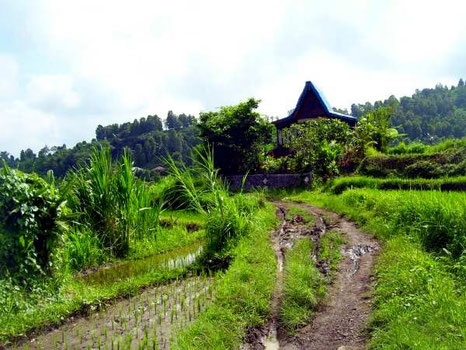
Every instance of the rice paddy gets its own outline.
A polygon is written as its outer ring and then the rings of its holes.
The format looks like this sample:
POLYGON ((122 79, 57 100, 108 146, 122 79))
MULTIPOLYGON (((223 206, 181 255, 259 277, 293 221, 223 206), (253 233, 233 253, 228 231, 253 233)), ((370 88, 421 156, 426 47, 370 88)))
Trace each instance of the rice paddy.
POLYGON ((137 296, 119 301, 102 310, 97 310, 86 317, 75 319, 52 331, 32 339, 13 349, 122 349, 169 349, 171 338, 177 329, 184 328, 189 324, 211 303, 215 296, 212 284, 215 278, 211 275, 201 274, 184 279, 176 280, 166 285, 158 286, 147 289, 137 296))

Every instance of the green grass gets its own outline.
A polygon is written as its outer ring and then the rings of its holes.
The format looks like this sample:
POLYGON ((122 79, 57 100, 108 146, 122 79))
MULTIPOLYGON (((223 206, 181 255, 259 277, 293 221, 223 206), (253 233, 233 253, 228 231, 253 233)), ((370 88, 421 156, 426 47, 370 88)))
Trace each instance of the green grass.
POLYGON ((335 194, 340 194, 347 189, 358 188, 367 188, 385 190, 430 190, 453 191, 462 191, 466 190, 466 176, 451 177, 436 179, 429 179, 417 178, 413 179, 393 178, 377 178, 362 176, 353 176, 349 177, 339 177, 327 184, 326 188, 335 194))
POLYGON ((395 146, 388 148, 386 154, 394 154, 398 155, 403 154, 433 154, 455 148, 466 147, 466 137, 461 139, 448 139, 444 141, 437 144, 429 145, 419 142, 414 142, 406 144, 402 142, 395 146))
POLYGON ((342 259, 342 255, 340 251, 340 247, 345 243, 345 240, 341 233, 336 231, 330 231, 320 238, 319 249, 317 255, 317 259, 320 261, 327 261, 329 264, 331 277, 335 272, 338 268, 339 264, 342 259))
POLYGON ((258 211, 254 216, 254 225, 250 231, 240 239, 233 252, 233 260, 229 268, 225 273, 215 284, 216 300, 190 327, 181 331, 172 341, 172 349, 238 349, 246 332, 246 327, 253 327, 264 323, 269 313, 269 303, 276 277, 276 263, 274 253, 270 245, 269 238, 270 232, 277 222, 274 208, 269 203, 265 208, 258 211))
POLYGON ((303 223, 308 226, 313 226, 315 222, 315 217, 307 210, 294 206, 292 206, 286 209, 285 219, 288 221, 293 221, 296 217, 300 217, 301 218, 303 223))
POLYGON ((371 349, 466 349, 466 278, 466 260, 464 252, 466 231, 466 196, 462 193, 447 193, 435 191, 387 191, 360 189, 345 191, 341 196, 315 192, 303 192, 289 198, 312 203, 343 213, 360 224, 366 230, 376 235, 384 244, 375 268, 374 310, 370 322, 370 339, 369 344, 371 349))
POLYGON ((310 321, 314 309, 321 300, 325 297, 327 288, 326 280, 316 267, 311 255, 313 248, 313 243, 310 238, 301 238, 295 245, 286 255, 284 270, 284 280, 282 305, 280 315, 281 322, 286 326, 288 330, 292 331, 301 326, 305 325, 310 321))

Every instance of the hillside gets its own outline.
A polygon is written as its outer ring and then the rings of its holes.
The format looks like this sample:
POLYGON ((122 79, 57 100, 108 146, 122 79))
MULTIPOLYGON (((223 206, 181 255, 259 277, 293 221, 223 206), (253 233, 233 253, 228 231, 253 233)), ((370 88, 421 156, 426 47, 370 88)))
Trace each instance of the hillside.
POLYGON ((406 134, 405 140, 418 140, 426 142, 434 142, 443 138, 461 138, 466 136, 466 87, 463 79, 460 79, 458 85, 450 88, 446 86, 439 84, 433 89, 426 88, 422 90, 418 90, 410 97, 401 97, 399 100, 392 95, 384 101, 377 101, 373 104, 367 102, 364 104, 353 104, 351 107, 351 115, 358 117, 372 110, 377 107, 391 105, 393 109, 392 123, 401 133, 406 134))
POLYGON ((156 115, 150 116, 121 124, 113 124, 106 126, 99 125, 96 129, 96 138, 89 142, 83 141, 70 148, 66 146, 44 147, 37 154, 31 149, 21 151, 19 159, 14 157, 6 152, 1 152, 0 157, 10 166, 26 172, 34 172, 44 175, 49 169, 53 170, 55 175, 60 177, 65 175, 68 170, 73 168, 87 160, 94 146, 109 144, 114 158, 122 154, 124 147, 132 149, 135 166, 150 169, 162 164, 161 158, 169 154, 176 158, 188 159, 191 148, 199 143, 195 117, 183 114, 177 115, 169 110, 165 123, 165 130, 163 127, 161 118, 156 115))

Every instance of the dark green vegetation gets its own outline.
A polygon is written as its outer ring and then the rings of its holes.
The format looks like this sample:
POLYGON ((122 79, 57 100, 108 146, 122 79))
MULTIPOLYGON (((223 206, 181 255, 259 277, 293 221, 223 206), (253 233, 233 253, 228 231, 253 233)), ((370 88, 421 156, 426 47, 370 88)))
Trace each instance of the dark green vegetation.
MULTIPOLYGON (((122 124, 114 124, 106 126, 99 125, 96 130, 96 138, 90 142, 82 141, 70 149, 63 145, 50 148, 46 146, 37 153, 30 149, 21 151, 19 158, 14 157, 6 152, 0 152, 0 158, 6 161, 9 166, 25 172, 35 172, 42 175, 46 174, 48 170, 53 170, 56 177, 63 177, 70 170, 88 161, 93 148, 101 146, 110 146, 113 159, 120 157, 123 153, 125 148, 131 151, 135 166, 151 170, 158 166, 164 166, 161 158, 170 154, 177 159, 188 161, 192 148, 200 143, 198 136, 197 122, 194 116, 184 114, 176 115, 170 111, 165 122, 166 129, 163 128, 161 119, 156 115, 150 116, 122 124)), ((158 173, 153 171, 145 171, 141 170, 140 175, 151 178, 158 177, 158 173)))
POLYGON ((466 214, 466 198, 463 193, 447 193, 435 191, 385 191, 365 189, 345 190, 340 196, 314 192, 304 192, 291 198, 295 200, 308 201, 344 213, 385 242, 376 267, 375 306, 370 325, 370 347, 374 349, 463 349, 466 345, 466 334, 464 326, 466 319, 465 278, 466 214))
POLYGON ((378 101, 373 104, 368 102, 364 104, 352 104, 351 109, 352 115, 358 118, 376 108, 383 106, 391 106, 393 110, 392 125, 398 129, 400 133, 405 134, 404 140, 418 140, 430 143, 445 138, 464 138, 466 135, 466 87, 462 78, 456 86, 449 88, 440 84, 433 89, 416 90, 412 97, 403 97, 399 100, 392 96, 384 101, 378 101))
MULTIPOLYGON (((259 101, 252 99, 238 105, 223 107, 218 111, 201 114, 199 126, 191 116, 168 114, 165 131, 156 115, 127 124, 98 127, 96 140, 67 149, 42 150, 37 158, 30 150, 23 152, 20 161, 1 154, 12 166, 42 174, 44 178, 4 166, 0 173, 0 341, 5 342, 64 321, 72 315, 92 311, 123 296, 140 295, 141 289, 201 274, 206 270, 215 275, 210 301, 197 306, 197 312, 178 312, 178 304, 163 316, 171 324, 180 314, 183 330, 170 340, 175 349, 236 349, 242 343, 247 330, 264 324, 271 313, 270 301, 276 280, 276 261, 270 242, 270 232, 276 224, 273 207, 265 201, 263 192, 231 193, 220 174, 255 172, 313 172, 316 187, 323 183, 323 192, 304 192, 292 198, 313 202, 348 215, 385 242, 376 272, 375 309, 371 322, 370 341, 371 348, 456 349, 465 348, 466 206, 464 193, 446 191, 465 189, 465 139, 428 145, 417 142, 390 147, 399 137, 390 118, 398 112, 395 106, 367 110, 353 130, 336 120, 315 120, 293 126, 284 132, 289 155, 279 159, 264 155, 272 148, 271 125, 256 112, 259 101), (165 167, 157 173, 140 170, 161 164, 165 167), (362 176, 331 179, 341 174, 357 174, 362 176)), ((317 260, 329 262, 330 272, 326 279, 316 268, 311 253, 313 242, 306 238, 299 240, 286 257, 281 319, 290 331, 309 322, 317 304, 325 295, 326 286, 338 266, 341 235, 329 231, 319 243, 317 260)), ((137 346, 146 346, 151 338, 138 322, 152 311, 132 311, 123 330, 132 339, 122 340, 137 346)), ((315 222, 311 214, 298 208, 290 208, 285 219, 310 228, 315 222)), ((98 347, 109 331, 103 326, 104 333, 79 344, 98 347)), ((181 304, 179 289, 166 288, 174 295, 165 298, 181 304)))
POLYGON ((435 178, 450 176, 461 176, 466 174, 466 142, 464 138, 460 140, 448 140, 432 146, 428 146, 420 143, 415 143, 410 145, 400 144, 387 150, 387 154, 380 154, 368 155, 361 163, 357 171, 361 174, 378 177, 392 176, 405 177, 412 177, 435 178))
POLYGON ((287 155, 279 158, 269 156, 265 159, 263 167, 267 172, 286 173, 298 173, 311 172, 315 178, 326 180, 331 177, 344 173, 353 172, 365 157, 372 152, 386 151, 389 143, 397 138, 398 134, 396 130, 390 127, 390 107, 381 107, 369 113, 360 119, 353 129, 341 120, 320 118, 294 124, 283 130, 283 148, 287 151, 287 155))
POLYGON ((221 169, 224 174, 242 174, 258 170, 265 150, 267 150, 267 144, 272 141, 273 126, 263 118, 259 113, 255 111, 258 107, 260 101, 254 99, 250 99, 245 102, 239 104, 235 106, 222 107, 218 112, 201 113, 199 127, 202 138, 209 144, 213 145, 215 156, 216 154, 216 167, 221 169))
POLYGON ((130 156, 126 152, 118 162, 112 162, 109 149, 94 150, 89 163, 72 173, 57 185, 53 176, 49 175, 46 181, 33 174, 25 174, 5 166, 1 171, 0 183, 2 190, 0 234, 2 240, 0 280, 0 341, 22 335, 34 329, 57 323, 75 312, 79 312, 118 296, 135 293, 140 287, 165 281, 185 274, 194 254, 199 254, 199 241, 204 235, 202 218, 192 213, 161 214, 161 205, 164 199, 155 194, 163 192, 155 186, 144 182, 135 177, 130 156), (99 270, 104 272, 83 271, 86 278, 76 274, 86 268, 99 265, 105 262, 114 263, 114 268, 99 270), (172 253, 137 261, 124 263, 119 260, 141 258, 168 251, 172 253), (180 223, 164 226, 158 225, 161 215, 167 223, 175 216, 180 223))

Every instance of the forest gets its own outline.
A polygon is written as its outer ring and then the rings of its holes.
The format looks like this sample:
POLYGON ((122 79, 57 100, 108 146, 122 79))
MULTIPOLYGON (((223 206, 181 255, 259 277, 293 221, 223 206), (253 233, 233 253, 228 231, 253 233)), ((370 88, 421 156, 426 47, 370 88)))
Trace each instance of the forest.
POLYGON ((169 114, 164 122, 156 115, 119 125, 98 126, 95 139, 69 149, 64 146, 40 151, 37 157, 31 150, 23 151, 18 160, 4 152, 0 179, 0 348, 13 349, 354 349, 466 349, 466 142, 464 130, 454 131, 465 120, 458 98, 448 110, 417 108, 425 102, 459 94, 465 85, 460 82, 459 87, 424 90, 395 104, 387 102, 353 108, 359 119, 354 128, 339 119, 317 118, 294 124, 283 131, 286 152, 277 157, 274 125, 258 112, 260 100, 253 98, 195 116, 169 114), (311 181, 297 188, 245 187, 248 174, 263 173, 279 176, 309 174, 311 181), (242 187, 232 191, 227 180, 230 174, 243 174, 242 187), (409 134, 411 124, 436 135, 425 139, 426 134, 409 134), (415 124, 429 112, 428 122, 415 124))
MULTIPOLYGON (((53 170, 56 176, 62 177, 70 169, 89 159, 91 148, 99 144, 110 144, 114 159, 122 154, 124 147, 132 150, 135 166, 150 170, 163 165, 160 158, 170 154, 187 162, 192 148, 200 144, 199 131, 196 127, 198 121, 195 116, 183 114, 177 115, 169 111, 164 121, 156 115, 149 116, 119 125, 115 124, 104 126, 99 125, 96 129, 96 137, 91 142, 83 141, 70 148, 65 145, 50 147, 46 146, 36 153, 30 149, 21 151, 19 157, 14 157, 6 151, 0 152, 0 158, 5 160, 8 165, 26 172, 34 172, 45 175, 48 170, 53 170)), ((412 97, 403 97, 398 99, 392 96, 382 102, 359 104, 352 104, 350 114, 358 118, 382 106, 391 107, 391 125, 398 130, 400 136, 396 142, 410 142, 419 141, 429 144, 438 142, 447 138, 462 138, 466 136, 466 87, 464 81, 460 79, 458 85, 449 87, 439 84, 433 89, 416 90, 412 97)), ((348 114, 348 110, 337 110, 348 114)))

